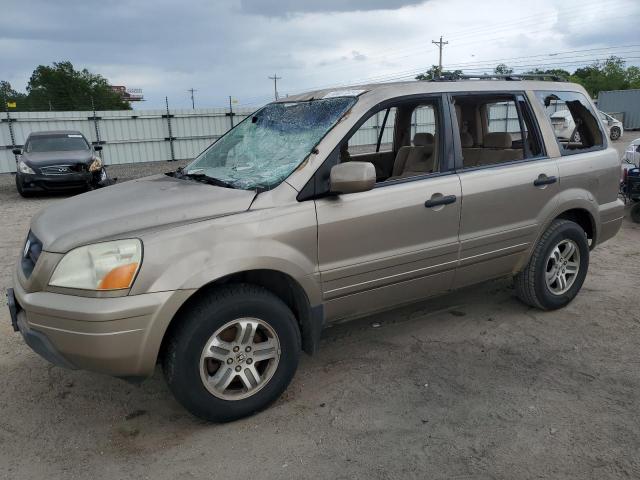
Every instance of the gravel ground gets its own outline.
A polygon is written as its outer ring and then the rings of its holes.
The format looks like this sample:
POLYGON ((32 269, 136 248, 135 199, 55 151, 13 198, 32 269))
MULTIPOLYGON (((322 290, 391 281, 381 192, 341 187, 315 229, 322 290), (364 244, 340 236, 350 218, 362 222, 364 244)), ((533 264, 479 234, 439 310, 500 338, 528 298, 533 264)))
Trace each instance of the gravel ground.
MULTIPOLYGON (((626 220, 617 237, 593 251, 589 276, 578 298, 563 310, 545 313, 525 307, 515 299, 509 281, 495 281, 392 312, 329 328, 323 335, 319 354, 304 358, 291 387, 275 405, 259 415, 226 425, 210 425, 192 418, 171 397, 159 373, 138 387, 98 374, 54 368, 34 354, 10 328, 6 307, 0 311, 0 478, 15 479, 61 478, 98 479, 139 478, 363 478, 372 479, 531 478, 566 479, 640 478, 640 355, 640 316, 636 302, 640 283, 640 226, 626 220)), ((23 200, 16 194, 11 175, 0 175, 0 285, 4 293, 32 214, 58 200, 54 196, 23 200)), ((176 164, 113 166, 110 173, 121 180, 176 168, 176 164)), ((615 145, 622 148, 638 134, 633 131, 615 145)))

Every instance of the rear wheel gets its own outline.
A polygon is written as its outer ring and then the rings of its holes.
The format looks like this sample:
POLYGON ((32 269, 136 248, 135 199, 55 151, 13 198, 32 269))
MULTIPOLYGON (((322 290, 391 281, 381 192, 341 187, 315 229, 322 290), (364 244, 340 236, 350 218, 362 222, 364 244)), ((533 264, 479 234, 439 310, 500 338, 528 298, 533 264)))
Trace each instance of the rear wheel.
POLYGON ((297 367, 300 353, 300 335, 296 320, 289 308, 278 298, 263 288, 249 285, 233 285, 223 287, 193 304, 176 319, 177 326, 170 334, 163 360, 164 374, 170 389, 181 404, 195 415, 210 421, 223 422, 245 417, 265 408, 281 395, 293 377, 297 367))
POLYGON ((620 138, 621 134, 620 128, 618 127, 612 127, 610 131, 610 139, 612 140, 616 140, 620 138))
POLYGON ((579 131, 577 130, 575 130, 570 140, 572 142, 576 143, 580 143, 581 141, 581 136, 579 131))
POLYGON ((552 223, 539 240, 527 265, 515 278, 516 295, 526 304, 545 310, 551 310, 563 307, 573 300, 582 286, 587 274, 589 259, 589 248, 585 232, 579 225, 569 220, 556 219, 552 223))
POLYGON ((633 222, 638 223, 640 223, 640 203, 636 203, 631 209, 630 215, 633 222))

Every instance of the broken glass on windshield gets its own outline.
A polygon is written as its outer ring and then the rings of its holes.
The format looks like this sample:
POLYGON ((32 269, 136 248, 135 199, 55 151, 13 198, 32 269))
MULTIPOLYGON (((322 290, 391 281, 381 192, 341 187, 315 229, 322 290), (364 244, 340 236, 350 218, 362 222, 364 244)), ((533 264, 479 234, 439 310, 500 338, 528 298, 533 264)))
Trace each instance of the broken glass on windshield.
POLYGON ((357 101, 350 96, 299 102, 273 103, 266 106, 239 124, 220 139, 185 168, 185 172, 197 171, 241 189, 272 188, 289 176, 349 108, 357 101))

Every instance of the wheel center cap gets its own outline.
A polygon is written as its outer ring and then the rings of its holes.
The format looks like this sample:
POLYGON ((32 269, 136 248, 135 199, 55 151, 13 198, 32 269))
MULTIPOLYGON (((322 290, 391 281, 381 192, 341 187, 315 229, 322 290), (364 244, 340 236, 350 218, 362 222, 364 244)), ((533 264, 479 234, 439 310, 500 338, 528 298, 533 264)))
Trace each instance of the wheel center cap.
POLYGON ((238 353, 236 356, 236 362, 238 363, 242 363, 246 360, 246 356, 242 353, 238 353))

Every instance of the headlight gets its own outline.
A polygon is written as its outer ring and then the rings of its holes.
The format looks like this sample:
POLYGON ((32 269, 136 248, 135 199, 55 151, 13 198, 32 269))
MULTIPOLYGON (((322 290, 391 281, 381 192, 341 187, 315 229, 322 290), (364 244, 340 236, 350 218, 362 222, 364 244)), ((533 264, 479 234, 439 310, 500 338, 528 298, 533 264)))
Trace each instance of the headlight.
POLYGON ((89 169, 90 172, 94 172, 100 170, 102 167, 102 163, 100 158, 94 156, 93 159, 92 163, 90 164, 89 169))
POLYGON ((92 290, 112 290, 129 288, 132 284, 142 260, 142 243, 136 239, 127 239, 94 244, 77 248, 69 252, 64 256, 55 269, 48 285, 53 286, 92 290))
POLYGON ((24 161, 20 160, 18 164, 18 168, 21 173, 26 174, 35 174, 34 170, 25 163, 24 161))

